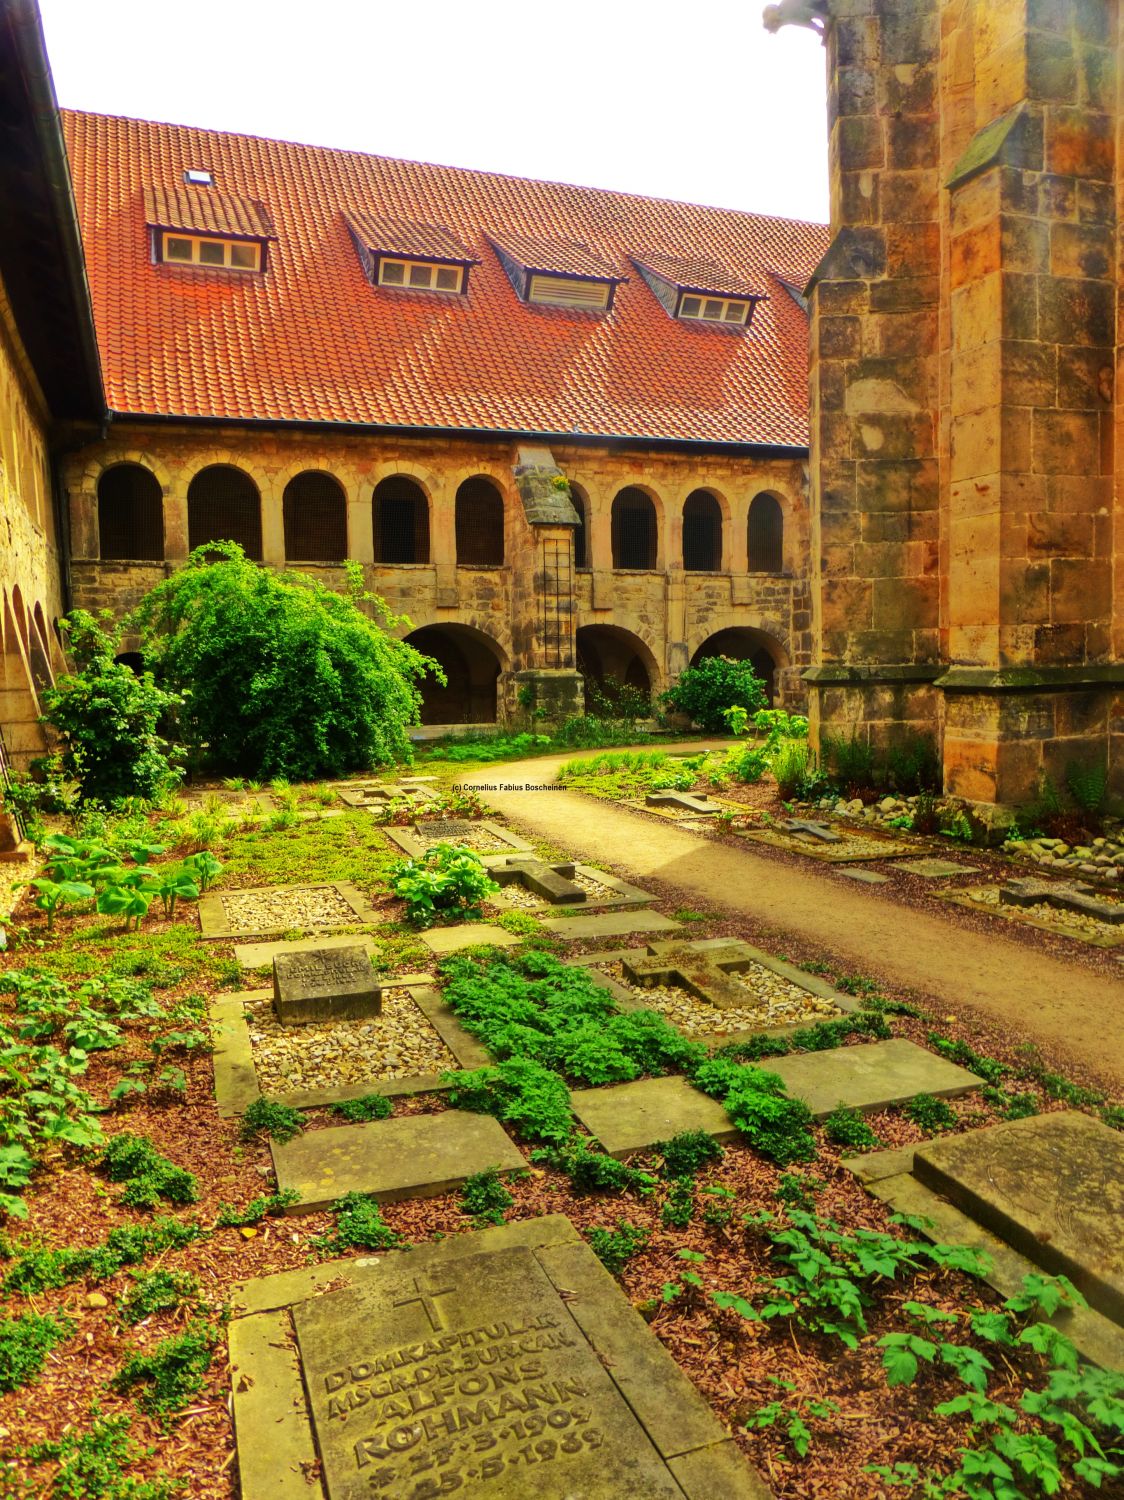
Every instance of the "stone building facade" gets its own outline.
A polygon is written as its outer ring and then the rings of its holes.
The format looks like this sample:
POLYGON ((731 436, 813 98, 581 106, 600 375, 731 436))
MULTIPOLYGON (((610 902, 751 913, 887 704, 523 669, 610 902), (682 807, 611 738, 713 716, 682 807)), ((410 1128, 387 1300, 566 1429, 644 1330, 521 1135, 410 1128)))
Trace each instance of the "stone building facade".
POLYGON ((828 64, 832 241, 811 285, 813 663, 808 677, 814 733, 858 731, 880 742, 911 729, 940 734, 946 790, 980 802, 1015 803, 1032 796, 1046 775, 1061 788, 1072 765, 1104 765, 1117 795, 1124 793, 1124 549, 1116 306, 1121 282, 1120 17, 1116 0, 830 0, 830 4, 781 7, 791 19, 823 21, 828 64))

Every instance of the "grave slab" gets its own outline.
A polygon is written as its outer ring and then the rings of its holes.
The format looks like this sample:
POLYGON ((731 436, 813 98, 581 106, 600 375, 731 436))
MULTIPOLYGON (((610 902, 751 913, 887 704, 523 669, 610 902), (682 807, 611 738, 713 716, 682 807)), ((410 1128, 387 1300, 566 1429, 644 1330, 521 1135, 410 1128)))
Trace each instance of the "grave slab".
POLYGON ((624 973, 631 982, 647 987, 668 983, 677 984, 693 995, 720 1009, 747 1005, 745 988, 729 977, 729 971, 749 970, 755 959, 737 942, 724 943, 705 949, 696 944, 660 942, 649 945, 649 956, 638 959, 626 959, 623 964, 624 973))
POLYGON ((835 864, 900 858, 911 853, 910 848, 886 835, 870 830, 834 829, 829 831, 837 833, 837 839, 824 840, 811 836, 786 832, 780 826, 772 828, 734 829, 735 834, 739 837, 813 859, 835 864))
POLYGON ((897 1039, 767 1060, 762 1066, 781 1077, 789 1094, 805 1100, 816 1119, 822 1120, 841 1105, 872 1112, 905 1101, 923 1093, 939 1097, 953 1097, 981 1087, 981 1078, 905 1039, 897 1039))
POLYGON ((649 792, 645 798, 645 805, 651 807, 665 807, 679 809, 698 815, 707 814, 715 814, 722 810, 722 805, 705 796, 700 796, 685 792, 667 791, 649 792))
POLYGON ((842 836, 823 821, 793 818, 788 818, 780 824, 782 830, 795 836, 829 844, 842 843, 842 836))
POLYGON ((1000 904, 1027 907, 1043 904, 1065 911, 1071 911, 1110 925, 1124 925, 1124 904, 1098 896, 1094 887, 1080 883, 1068 884, 1048 882, 1028 878, 1008 881, 1001 889, 999 895, 1000 904))
POLYGON ((1124 1137, 1099 1121, 1077 1111, 1061 1111, 1009 1122, 917 1148, 913 1171, 919 1182, 938 1192, 1048 1272, 1067 1275, 1098 1311, 1124 1325, 1124 1137))
MULTIPOLYGON (((1003 900, 1002 892, 1016 882, 1008 882, 1006 886, 976 885, 938 892, 939 899, 1011 923, 1033 927, 1095 947, 1107 949, 1124 945, 1124 921, 1106 920, 1087 910, 1042 898, 1035 901, 1003 900)), ((1097 898, 1116 911, 1124 913, 1124 903, 1108 901, 1107 897, 1097 898)))
POLYGON ((381 993, 368 953, 362 945, 356 945, 277 955, 273 961, 274 1011, 282 1025, 290 1026, 310 1023, 369 1018, 378 1015, 382 1009, 381 993))
POLYGON ((376 947, 375 939, 358 935, 341 934, 295 940, 278 940, 235 944, 234 949, 235 958, 242 968, 255 969, 272 964, 273 959, 280 954, 349 947, 359 945, 370 955, 374 954, 376 947))
POLYGON ((521 940, 502 928, 484 923, 466 923, 448 927, 432 929, 421 934, 421 941, 435 953, 442 954, 453 952, 465 947, 482 944, 501 946, 516 946, 521 940))
POLYGON ((251 1281, 237 1295, 231 1338, 233 1403, 239 1441, 261 1444, 260 1433, 278 1431, 278 1471, 248 1454, 242 1468, 244 1500, 289 1500, 289 1472, 317 1443, 322 1473, 308 1475, 307 1500, 351 1500, 377 1493, 409 1500, 456 1491, 480 1500, 767 1500, 768 1492, 705 1402, 569 1223, 558 1214, 382 1256, 344 1260, 251 1281), (435 1359, 442 1361, 440 1386, 428 1378, 435 1359))
POLYGON ((535 858, 510 856, 488 864, 490 877, 502 888, 510 884, 519 884, 551 904, 585 903, 587 892, 573 881, 576 867, 573 863, 548 864, 535 858))
POLYGON ((632 1151, 646 1149, 683 1131, 704 1131, 720 1141, 737 1139, 739 1132, 720 1103, 696 1089, 682 1077, 670 1076, 636 1081, 608 1087, 575 1091, 571 1096, 572 1107, 579 1120, 601 1143, 609 1156, 622 1157, 632 1151))
POLYGON ((902 860, 896 865, 897 869, 907 871, 924 879, 936 879, 960 876, 967 876, 978 873, 978 868, 938 858, 918 858, 902 860))
MULTIPOLYGON (((583 889, 582 910, 587 911, 648 905, 654 898, 650 893, 598 868, 576 862, 571 864, 555 864, 550 866, 556 873, 571 871, 570 879, 584 878, 602 888, 602 895, 583 889)), ((523 856, 503 854, 482 855, 484 864, 493 878, 499 880, 497 872, 509 864, 516 867, 523 856)), ((500 895, 489 898, 496 905, 514 905, 501 889, 500 895)))
POLYGON ((865 884, 875 884, 888 883, 889 877, 881 872, 857 868, 844 868, 839 873, 845 877, 865 884))
POLYGON ((287 1212, 304 1213, 324 1208, 348 1192, 371 1194, 380 1202, 435 1196, 459 1187, 469 1176, 495 1166, 505 1171, 522 1169, 526 1162, 494 1117, 450 1109, 444 1112, 310 1131, 286 1143, 270 1142, 279 1190, 294 1189, 300 1198, 287 1212))
POLYGON ((636 933, 680 930, 680 924, 673 919, 654 912, 632 911, 612 911, 571 917, 547 918, 540 924, 548 930, 566 938, 578 939, 624 935, 636 933))

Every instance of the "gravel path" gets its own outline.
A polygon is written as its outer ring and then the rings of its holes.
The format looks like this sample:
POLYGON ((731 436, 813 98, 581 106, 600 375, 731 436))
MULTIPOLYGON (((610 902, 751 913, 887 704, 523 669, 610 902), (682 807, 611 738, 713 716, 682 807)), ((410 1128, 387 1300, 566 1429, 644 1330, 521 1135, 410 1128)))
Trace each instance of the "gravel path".
POLYGON ((807 1023, 841 1014, 832 1003, 801 988, 761 965, 729 976, 747 989, 746 1006, 720 1008, 698 998, 680 986, 664 985, 649 987, 634 984, 626 980, 621 963, 594 966, 628 990, 646 1007, 658 1011, 687 1035, 721 1035, 764 1027, 807 1023))
POLYGON ((271 996, 246 1003, 253 1056, 261 1090, 266 1093, 314 1090, 361 1082, 409 1077, 457 1068, 456 1059, 404 987, 385 991, 381 1018, 282 1028, 275 1018, 271 996))

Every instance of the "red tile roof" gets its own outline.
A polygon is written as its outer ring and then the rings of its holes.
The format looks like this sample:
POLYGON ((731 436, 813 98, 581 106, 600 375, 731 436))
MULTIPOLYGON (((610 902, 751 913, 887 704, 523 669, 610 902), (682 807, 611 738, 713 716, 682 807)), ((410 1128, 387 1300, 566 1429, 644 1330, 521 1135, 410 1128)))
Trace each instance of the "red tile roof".
POLYGON ((497 232, 485 229, 487 239, 504 251, 527 270, 587 278, 620 280, 624 279, 608 259, 598 255, 587 246, 567 239, 536 237, 508 230, 497 232))
POLYGON ((760 297, 765 294, 764 277, 760 276, 753 282, 712 260, 700 257, 683 257, 649 251, 630 256, 638 266, 645 266, 657 276, 682 290, 743 298, 760 297))
POLYGON ((825 227, 713 208, 150 122, 63 112, 110 409, 129 414, 628 437, 804 447, 808 443, 806 317, 773 275, 804 285, 827 246, 825 227), (612 311, 600 317, 519 302, 496 255, 485 251, 485 233, 594 245, 619 276, 627 275, 632 252, 707 259, 770 291, 744 335, 671 319, 639 275, 618 288, 612 311), (145 189, 177 190, 185 168, 203 162, 214 172, 215 187, 198 191, 262 203, 278 234, 262 276, 151 264, 145 229, 145 189), (466 297, 381 292, 366 280, 344 213, 442 226, 480 258, 466 297))
POLYGON ((435 261, 440 260, 474 265, 475 257, 442 225, 435 225, 400 219, 392 219, 358 211, 345 211, 344 216, 362 243, 371 250, 383 254, 435 261))
POLYGON ((151 226, 206 234, 231 235, 261 239, 272 237, 274 232, 268 211, 262 203, 206 187, 169 187, 158 183, 144 188, 145 221, 151 226))

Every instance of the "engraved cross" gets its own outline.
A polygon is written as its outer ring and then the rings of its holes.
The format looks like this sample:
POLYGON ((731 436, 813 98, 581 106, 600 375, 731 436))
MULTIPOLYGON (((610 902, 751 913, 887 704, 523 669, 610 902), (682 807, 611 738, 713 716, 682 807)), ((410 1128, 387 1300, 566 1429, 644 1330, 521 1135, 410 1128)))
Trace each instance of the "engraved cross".
POLYGON ((431 1327, 435 1332, 445 1327, 441 1311, 433 1299, 453 1293, 456 1289, 452 1288, 424 1291, 421 1277, 415 1277, 413 1280, 416 1296, 396 1300, 392 1306, 401 1307, 419 1302, 428 1319, 431 1327))

